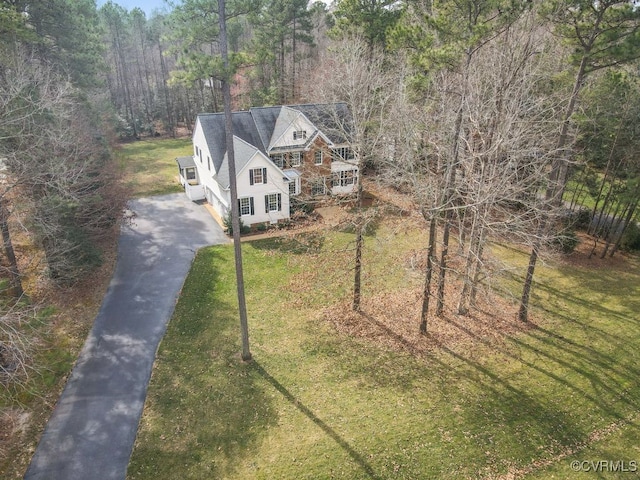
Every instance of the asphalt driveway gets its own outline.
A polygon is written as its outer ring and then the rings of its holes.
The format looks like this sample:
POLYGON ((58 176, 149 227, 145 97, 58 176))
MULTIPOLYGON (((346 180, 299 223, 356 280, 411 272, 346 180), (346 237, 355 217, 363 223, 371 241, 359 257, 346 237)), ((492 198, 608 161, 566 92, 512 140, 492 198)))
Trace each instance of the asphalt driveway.
POLYGON ((124 479, 135 439, 156 352, 197 249, 203 246, 229 242, 221 228, 201 205, 194 204, 183 193, 135 200, 129 204, 135 215, 131 225, 124 226, 120 235, 116 269, 101 308, 72 373, 45 430, 25 476, 29 480, 42 479, 51 480, 124 479))

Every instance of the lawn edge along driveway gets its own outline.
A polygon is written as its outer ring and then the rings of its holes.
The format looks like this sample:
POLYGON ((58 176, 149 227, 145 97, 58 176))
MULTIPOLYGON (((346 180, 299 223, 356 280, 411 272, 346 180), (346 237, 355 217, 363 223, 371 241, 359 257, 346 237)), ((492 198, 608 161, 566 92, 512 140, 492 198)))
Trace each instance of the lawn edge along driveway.
POLYGON ((229 242, 222 230, 202 205, 194 204, 180 193, 132 200, 128 206, 133 213, 132 221, 123 226, 119 239, 116 269, 98 314, 77 362, 44 432, 25 476, 27 480, 45 479, 49 480, 124 479, 135 439, 156 352, 197 249, 204 246, 229 242))

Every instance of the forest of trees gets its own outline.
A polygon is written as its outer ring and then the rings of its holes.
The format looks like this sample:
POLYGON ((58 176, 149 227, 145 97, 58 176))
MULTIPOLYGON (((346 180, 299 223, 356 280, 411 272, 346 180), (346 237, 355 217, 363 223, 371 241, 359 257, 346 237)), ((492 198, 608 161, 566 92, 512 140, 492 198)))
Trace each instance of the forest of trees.
MULTIPOLYGON (((530 251, 529 267, 522 273, 521 320, 525 321, 537 259, 547 248, 574 248, 576 227, 587 230, 594 242, 592 255, 613 255, 621 248, 639 248, 638 207, 640 200, 640 62, 640 12, 634 2, 569 0, 446 0, 436 3, 411 0, 337 0, 331 5, 293 0, 235 0, 227 3, 228 69, 220 57, 218 2, 213 0, 178 0, 170 12, 147 15, 140 9, 127 10, 110 1, 98 8, 94 0, 0 0, 0 159, 3 171, 0 204, 4 275, 11 299, 24 295, 12 239, 16 224, 44 254, 38 260, 54 283, 73 284, 100 262, 99 238, 116 225, 126 201, 111 154, 113 143, 147 137, 188 135, 197 113, 223 110, 223 79, 231 80, 234 108, 306 102, 346 101, 353 115, 349 138, 356 157, 370 177, 412 197, 424 219, 426 262, 421 331, 427 332, 429 315, 442 315, 446 302, 462 315, 472 310, 479 288, 487 279, 486 246, 490 238, 505 237, 530 251), (463 282, 457 298, 444 298, 452 255, 459 257, 463 282)), ((20 349, 10 353, 8 345, 17 344, 10 314, 4 315, 0 330, 0 359, 7 373, 22 363, 20 349)), ((361 252, 367 213, 360 207, 356 216, 354 309, 359 309, 361 252)), ((6 302, 4 309, 13 312, 14 303, 6 302)))

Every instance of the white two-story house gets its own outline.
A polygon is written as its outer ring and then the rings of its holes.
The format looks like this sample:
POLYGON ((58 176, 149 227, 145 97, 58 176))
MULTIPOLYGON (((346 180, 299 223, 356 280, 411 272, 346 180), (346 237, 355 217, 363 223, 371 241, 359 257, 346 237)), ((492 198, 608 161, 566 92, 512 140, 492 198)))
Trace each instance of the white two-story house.
MULTIPOLYGON (((289 218, 290 197, 297 196, 306 200, 330 194, 344 195, 354 192, 358 173, 358 165, 346 140, 350 116, 345 104, 324 104, 263 107, 233 113, 234 146, 240 214, 244 224, 273 223, 289 218)), ((188 196, 193 200, 206 199, 222 218, 230 211, 229 177, 223 113, 198 115, 193 136, 194 156, 177 158, 182 183, 188 196)))

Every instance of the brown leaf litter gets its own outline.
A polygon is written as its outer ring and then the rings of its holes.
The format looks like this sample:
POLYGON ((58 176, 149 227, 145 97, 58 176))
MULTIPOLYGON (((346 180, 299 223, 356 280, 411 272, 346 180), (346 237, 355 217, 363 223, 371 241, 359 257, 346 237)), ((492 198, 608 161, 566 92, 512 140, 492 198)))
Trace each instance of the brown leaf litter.
MULTIPOLYGON (((421 334, 419 330, 422 301, 422 292, 419 287, 392 292, 381 292, 371 296, 363 296, 360 313, 352 311, 349 299, 325 309, 321 313, 322 318, 331 323, 339 333, 353 337, 360 338, 387 349, 407 352, 418 356, 438 349, 470 352, 475 345, 498 345, 504 342, 505 337, 532 327, 532 323, 524 323, 517 320, 515 306, 498 295, 484 290, 479 298, 475 307, 468 315, 458 315, 451 309, 446 308, 442 317, 434 315, 436 299, 431 297, 431 312, 428 317, 428 335, 421 334)), ((457 298, 453 278, 445 290, 445 297, 450 304, 457 298)))

